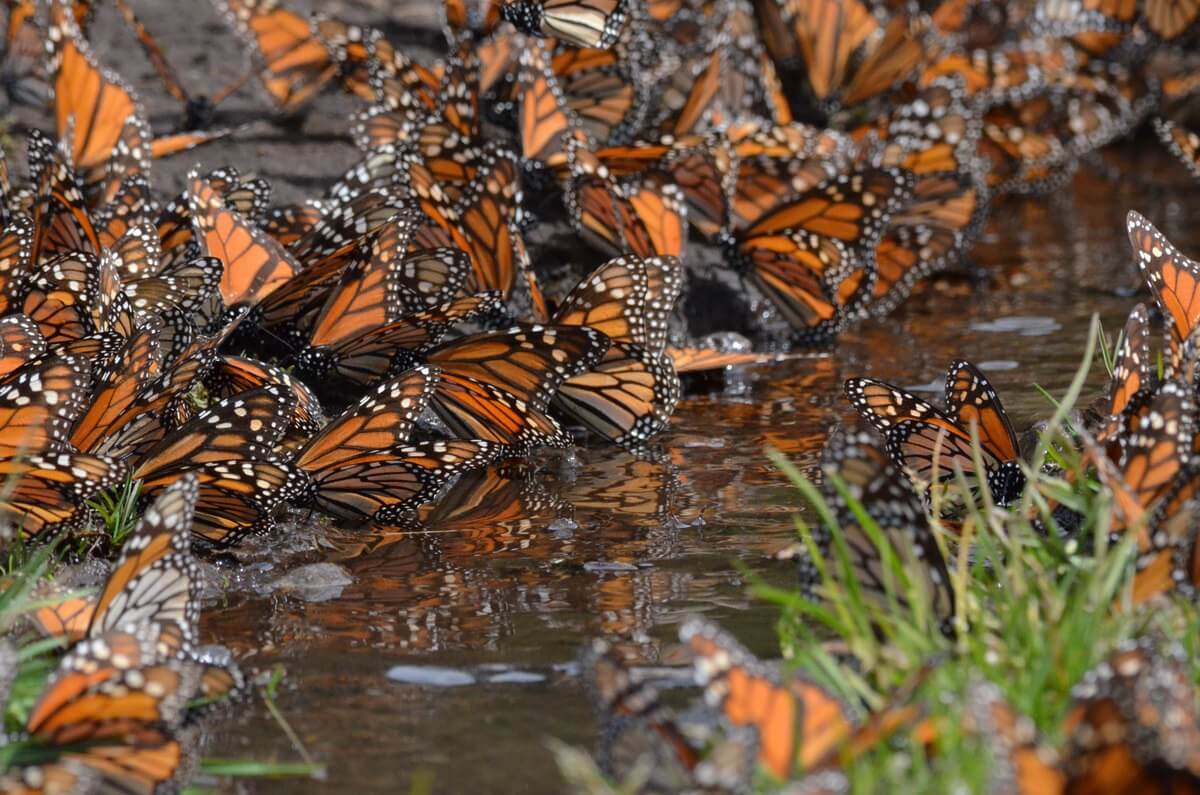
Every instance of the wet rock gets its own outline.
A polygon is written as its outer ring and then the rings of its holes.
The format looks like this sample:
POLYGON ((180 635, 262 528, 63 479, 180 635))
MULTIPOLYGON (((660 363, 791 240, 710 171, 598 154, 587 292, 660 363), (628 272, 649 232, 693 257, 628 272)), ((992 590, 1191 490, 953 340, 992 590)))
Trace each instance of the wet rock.
POLYGON ((315 563, 294 569, 268 584, 265 590, 275 592, 284 592, 310 602, 320 602, 338 598, 344 588, 353 581, 345 569, 332 563, 315 563))
POLYGON ((1051 335, 1061 329, 1061 324, 1053 318, 1036 316, 1011 316, 997 318, 991 321, 973 323, 968 327, 974 331, 997 333, 1016 333, 1022 336, 1034 337, 1051 335))
POLYGON ((487 675, 486 682, 493 684, 533 684, 545 682, 546 677, 542 674, 529 671, 509 670, 487 675))
POLYGON ((474 684, 478 681, 472 674, 457 669, 435 666, 396 665, 389 669, 386 675, 389 680, 401 683, 433 687, 456 687, 474 684))
POLYGON ((584 571, 595 573, 630 572, 637 571, 637 567, 632 564, 613 561, 588 561, 583 564, 584 571))

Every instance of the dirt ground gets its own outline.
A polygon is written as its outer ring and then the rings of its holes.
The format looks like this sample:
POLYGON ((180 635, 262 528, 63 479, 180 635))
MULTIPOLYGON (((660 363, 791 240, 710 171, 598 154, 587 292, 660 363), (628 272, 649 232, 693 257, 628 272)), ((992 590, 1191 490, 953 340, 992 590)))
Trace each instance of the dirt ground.
MULTIPOLYGON (((214 126, 249 126, 232 137, 154 163, 151 182, 158 193, 168 196, 182 189, 187 172, 198 163, 207 169, 227 164, 264 177, 274 185, 273 203, 280 204, 316 196, 358 158, 346 132, 357 102, 331 87, 299 118, 279 120, 257 81, 252 79, 217 108, 214 126)), ((159 42, 185 90, 192 96, 211 95, 244 74, 250 66, 248 51, 213 3, 203 0, 128 0, 130 6, 159 42)), ((180 103, 167 93, 130 30, 111 4, 100 2, 89 34, 100 63, 117 71, 133 87, 146 108, 156 136, 176 131, 184 116, 180 103)), ((441 43, 441 5, 436 2, 416 2, 288 0, 286 5, 300 13, 321 12, 380 29, 389 38, 405 45, 405 52, 425 62, 437 56, 429 45, 441 43)), ((48 111, 17 107, 11 134, 20 143, 28 126, 53 131, 53 121, 48 111)), ((24 165, 18 155, 18 170, 24 165)))

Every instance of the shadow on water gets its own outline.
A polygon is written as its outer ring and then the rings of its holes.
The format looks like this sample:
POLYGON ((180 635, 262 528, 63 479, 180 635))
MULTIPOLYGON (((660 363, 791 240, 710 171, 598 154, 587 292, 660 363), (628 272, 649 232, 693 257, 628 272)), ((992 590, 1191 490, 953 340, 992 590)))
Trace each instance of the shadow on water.
MULTIPOLYGON (((319 534, 328 548, 306 559, 333 561, 349 575, 349 583, 329 591, 276 590, 266 597, 233 591, 224 607, 207 611, 208 631, 247 655, 249 667, 283 664, 290 674, 280 704, 313 754, 329 764, 332 780, 352 783, 354 791, 406 791, 413 774, 432 775, 436 791, 558 791, 561 786, 544 740, 550 736, 590 746, 594 725, 570 664, 582 639, 602 632, 633 648, 646 661, 671 660, 676 623, 686 614, 702 610, 729 626, 757 652, 773 655, 772 610, 749 599, 736 561, 770 581, 787 583, 791 571, 769 557, 789 541, 798 498, 768 463, 762 450, 770 445, 809 467, 832 425, 853 421, 840 393, 844 378, 867 373, 910 387, 939 388, 947 363, 960 355, 983 365, 1020 430, 1049 413, 1034 383, 1060 393, 1071 379, 1093 311, 1114 334, 1135 299, 1128 290, 1137 284, 1123 225, 1127 209, 1139 208, 1186 251, 1200 252, 1200 232, 1166 196, 1200 200, 1199 187, 1170 171, 1165 189, 1080 175, 1071 195, 1002 204, 972 257, 990 277, 983 286, 948 279, 927 288, 894 316, 847 333, 834 351, 695 386, 649 457, 606 448, 580 449, 573 458, 547 458, 519 471, 487 472, 460 483, 420 530, 331 530, 319 534)), ((265 714, 253 707, 221 728, 211 754, 290 758, 292 751, 265 714)), ((263 791, 319 789, 321 784, 260 785, 263 791)))

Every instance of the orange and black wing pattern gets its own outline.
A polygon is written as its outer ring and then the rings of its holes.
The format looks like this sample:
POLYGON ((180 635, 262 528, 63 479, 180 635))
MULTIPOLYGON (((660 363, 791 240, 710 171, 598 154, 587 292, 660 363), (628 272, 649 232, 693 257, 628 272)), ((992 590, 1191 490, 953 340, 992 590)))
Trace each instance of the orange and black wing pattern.
POLYGON ((1149 284, 1157 302, 1167 319, 1168 337, 1172 365, 1178 365, 1182 345, 1200 321, 1200 264, 1184 255, 1146 219, 1132 210, 1127 219, 1128 232, 1137 263, 1145 281, 1149 284))
POLYGON ((252 304, 262 299, 301 270, 294 259, 279 243, 246 220, 240 213, 230 207, 207 180, 194 177, 189 182, 188 199, 192 214, 195 234, 202 254, 220 260, 224 267, 219 289, 226 306, 231 307, 241 304, 252 304))
POLYGON ((776 779, 786 781, 796 769, 810 770, 826 758, 852 735, 854 724, 850 710, 844 703, 813 683, 797 678, 785 682, 780 675, 766 666, 729 635, 715 625, 699 620, 689 620, 680 629, 681 640, 690 647, 695 657, 694 667, 699 682, 705 689, 706 701, 719 709, 733 724, 753 726, 758 732, 759 762, 776 779))
POLYGON ((275 0, 216 0, 228 23, 243 37, 256 53, 262 84, 273 103, 282 113, 293 113, 301 109, 337 75, 338 68, 321 42, 313 33, 308 19, 279 5, 275 0))

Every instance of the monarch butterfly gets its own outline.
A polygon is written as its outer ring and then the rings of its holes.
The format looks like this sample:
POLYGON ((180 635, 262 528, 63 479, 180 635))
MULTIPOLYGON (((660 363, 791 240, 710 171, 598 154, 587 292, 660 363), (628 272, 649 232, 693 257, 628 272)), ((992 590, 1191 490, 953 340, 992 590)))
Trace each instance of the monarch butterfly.
POLYGON ((221 296, 227 307, 259 301, 301 270, 294 258, 273 239, 251 224, 237 211, 227 206, 212 184, 193 173, 189 175, 188 200, 192 215, 195 233, 202 255, 215 257, 223 263, 224 269, 219 287, 221 296))
MULTIPOLYGON (((825 497, 842 529, 842 537, 836 540, 824 529, 818 529, 816 539, 834 577, 840 580, 844 574, 835 545, 846 552, 851 575, 865 598, 884 604, 893 599, 905 606, 910 595, 917 594, 928 600, 929 612, 940 621, 947 621, 954 613, 954 597, 948 570, 931 528, 923 502, 906 477, 875 447, 867 433, 839 433, 830 437, 823 452, 821 467, 826 476, 825 497), (907 583, 889 568, 882 550, 863 529, 854 511, 831 480, 836 476, 849 494, 877 524, 892 552, 899 556, 907 583)), ((822 577, 805 557, 800 557, 801 586, 811 591, 822 583, 822 577)))
POLYGON ((380 112, 399 112, 397 117, 410 118, 409 114, 435 111, 439 106, 446 69, 442 63, 428 68, 410 59, 377 32, 365 30, 359 33, 353 28, 341 31, 320 21, 318 25, 323 38, 327 34, 326 44, 333 47, 335 60, 340 63, 344 75, 349 75, 349 89, 370 101, 375 101, 380 112), (357 34, 364 43, 360 48, 353 40, 357 34))
POLYGON ((1073 72, 1078 64, 1077 53, 1069 42, 1045 37, 1031 39, 1023 37, 1015 43, 964 52, 952 50, 923 69, 917 83, 922 87, 948 76, 964 80, 968 96, 989 105, 1024 102, 1032 98, 1044 89, 1049 77, 1073 72))
POLYGON ((953 480, 958 467, 969 477, 976 475, 984 478, 994 500, 1001 505, 1008 505, 1023 492, 1025 478, 1020 468, 1018 441, 997 395, 984 375, 969 362, 955 361, 948 372, 945 391, 948 409, 943 411, 901 389, 866 377, 846 381, 846 393, 851 403, 886 439, 888 453, 898 467, 910 472, 918 483, 933 486, 953 480), (976 472, 972 451, 972 432, 978 433, 984 467, 981 473, 976 472))
POLYGON ((1041 95, 1018 103, 992 105, 984 114, 982 132, 977 148, 988 167, 988 185, 1001 193, 1039 194, 1048 192, 1070 174, 1074 167, 1074 162, 1056 127, 1058 120, 1057 111, 1049 95, 1041 95))
POLYGON ((758 24, 752 4, 738 4, 731 9, 729 27, 733 34, 733 45, 726 50, 726 57, 733 58, 732 71, 721 82, 718 99, 734 118, 759 117, 778 125, 794 122, 789 103, 771 57, 764 41, 770 34, 760 37, 758 24))
POLYGON ((712 706, 719 709, 735 724, 752 726, 758 730, 759 763, 779 780, 786 780, 795 768, 810 771, 852 734, 855 718, 849 707, 816 685, 801 678, 793 678, 785 682, 734 639, 715 625, 691 618, 680 627, 680 638, 695 654, 694 668, 698 682, 705 690, 705 699, 712 706))
POLYGON ((877 164, 904 167, 920 176, 937 172, 969 171, 971 167, 972 155, 981 132, 978 112, 969 107, 963 79, 956 77, 937 79, 914 93, 910 101, 900 105, 876 127, 883 140, 882 148, 873 159, 877 164))
POLYGON ((277 367, 244 357, 221 355, 218 362, 200 377, 210 399, 222 399, 267 386, 277 385, 292 394, 292 410, 287 419, 287 427, 280 444, 284 449, 294 449, 307 440, 321 428, 322 409, 317 398, 303 382, 277 367))
POLYGON ((871 312, 881 316, 891 311, 905 298, 917 282, 929 275, 955 266, 969 243, 981 230, 988 211, 988 193, 983 184, 983 178, 969 170, 924 174, 917 178, 910 204, 895 214, 876 248, 874 257, 876 276, 871 302, 871 312))
POLYGON ((753 122, 743 122, 732 126, 726 134, 732 144, 737 158, 736 185, 731 207, 731 226, 736 229, 744 228, 785 200, 807 191, 849 170, 854 143, 844 134, 797 123, 765 127, 753 122))
POLYGON ((113 256, 100 257, 80 252, 76 254, 66 253, 47 262, 34 277, 23 304, 23 312, 37 323, 46 341, 52 344, 75 340, 97 333, 112 333, 124 338, 130 338, 135 332, 135 320, 133 307, 124 291, 113 256))
POLYGON ((691 790, 737 792, 749 786, 756 760, 756 745, 752 730, 732 728, 722 732, 710 731, 711 748, 694 735, 695 726, 680 726, 678 718, 660 702, 656 689, 646 682, 636 680, 621 654, 606 641, 596 639, 585 645, 580 657, 580 666, 586 690, 603 722, 599 758, 602 769, 614 778, 623 779, 650 761, 648 786, 665 791, 691 790))
POLYGON ((573 289, 554 316, 553 324, 564 326, 588 326, 606 335, 612 343, 606 355, 591 370, 567 379, 555 394, 554 405, 600 435, 619 444, 640 444, 661 430, 668 423, 681 391, 671 360, 663 355, 668 319, 682 287, 682 266, 676 258, 654 258, 620 257, 602 265, 573 289))
POLYGON ((0 233, 0 311, 7 313, 16 311, 26 292, 33 265, 32 261, 35 230, 33 222, 28 216, 18 215, 12 218, 0 233))
POLYGON ((1120 32, 1129 30, 1137 15, 1137 3, 1120 0, 1090 0, 1081 4, 1066 2, 1062 0, 1044 0, 1036 4, 1033 16, 1034 25, 1038 31, 1061 38, 1086 33, 1120 32))
POLYGON ((1086 793, 1117 791, 1166 791, 1184 793, 1200 791, 1200 759, 1195 742, 1200 741, 1200 728, 1197 724, 1194 709, 1195 692, 1180 651, 1174 648, 1158 649, 1151 640, 1122 644, 1105 662, 1087 673, 1072 691, 1072 706, 1063 724, 1067 740, 1064 765, 1069 781, 1067 791, 1086 793))
POLYGON ((350 250, 386 224, 404 216, 409 208, 395 197, 379 191, 361 193, 351 200, 327 209, 305 233, 286 246, 288 250, 298 262, 313 266, 331 259, 338 258, 344 261, 350 250))
MULTIPOLYGON (((201 344, 194 353, 186 353, 166 367, 161 367, 159 356, 159 337, 161 326, 146 324, 132 337, 124 341, 110 366, 97 375, 90 403, 71 431, 70 441, 75 448, 90 453, 102 453, 116 456, 125 453, 129 433, 139 426, 139 418, 144 417, 155 419, 169 412, 169 407, 192 389, 201 375, 213 366, 215 356, 201 344)), ((205 344, 215 346, 217 340, 208 340, 205 344)))
POLYGON ((158 651, 165 624, 149 623, 107 632, 77 643, 61 662, 29 714, 26 729, 33 740, 44 749, 49 760, 36 768, 23 768, 12 773, 19 777, 16 792, 27 786, 76 786, 81 781, 103 782, 105 786, 132 792, 148 792, 171 779, 184 757, 180 743, 171 735, 185 722, 189 702, 196 697, 221 696, 233 680, 224 668, 202 660, 169 658, 158 651))
POLYGON ((1181 348, 1200 320, 1200 265, 1179 252, 1152 224, 1138 213, 1131 211, 1127 218, 1127 229, 1140 272, 1151 289, 1160 308, 1167 318, 1169 358, 1172 368, 1178 367, 1181 359, 1181 348))
POLYGON ((701 132, 710 126, 714 120, 719 122, 721 110, 716 101, 721 84, 721 78, 730 71, 724 48, 715 48, 712 53, 685 64, 685 67, 674 72, 660 91, 659 107, 654 118, 648 120, 650 125, 665 135, 677 137, 701 132))
POLYGON ((725 244, 747 281, 766 295, 789 323, 808 339, 826 338, 851 319, 859 316, 871 295, 875 272, 868 259, 891 217, 913 193, 914 176, 905 170, 868 168, 844 174, 775 207, 742 230, 726 234, 725 244))
POLYGON ((446 344, 430 352, 426 358, 427 362, 444 373, 473 378, 504 391, 533 408, 544 411, 563 382, 588 370, 599 362, 608 348, 609 340, 604 334, 589 327, 528 324, 514 326, 503 330, 477 333, 446 344))
POLYGON ((687 225, 687 206, 682 192, 662 174, 649 172, 623 180, 615 180, 590 153, 584 151, 572 139, 570 149, 572 178, 566 192, 567 211, 573 226, 591 244, 613 256, 630 253, 640 257, 681 256, 686 239, 687 225))
POLYGON ((1140 394, 1154 388, 1154 377, 1149 338, 1149 315, 1145 305, 1140 303, 1131 310, 1123 330, 1110 383, 1108 407, 1109 422, 1099 435, 1099 441, 1105 441, 1115 435, 1126 411, 1135 401, 1140 402, 1140 394))
POLYGON ((1146 0, 1141 9, 1141 18, 1138 23, 1143 26, 1155 37, 1168 42, 1178 40, 1194 28, 1196 22, 1200 17, 1200 5, 1190 0, 1146 0))
POLYGON ((505 0, 501 6, 501 16, 523 32, 541 36, 551 36, 578 47, 608 49, 616 43, 628 19, 623 0, 505 0))
POLYGON ((179 657, 195 645, 198 639, 198 567, 190 551, 190 525, 198 492, 194 478, 184 477, 164 492, 144 513, 137 526, 122 546, 121 554, 98 596, 78 598, 37 610, 33 619, 47 636, 65 636, 73 642, 131 625, 161 624, 164 628, 158 639, 158 653, 164 657, 179 657))
POLYGON ((100 249, 100 240, 87 208, 84 193, 75 180, 75 171, 66 161, 55 145, 39 133, 31 133, 29 140, 29 155, 31 178, 35 187, 34 223, 36 231, 31 262, 38 263, 52 255, 76 251, 96 254, 100 249))
POLYGON ((1124 440, 1121 472, 1114 476, 1103 461, 1095 461, 1101 481, 1113 490, 1113 515, 1110 526, 1114 533, 1139 527, 1139 546, 1144 553, 1150 545, 1175 544, 1174 538, 1161 538, 1157 528, 1147 528, 1145 521, 1158 499, 1167 493, 1190 460, 1196 431, 1194 419, 1195 404, 1188 386, 1176 381, 1166 381, 1146 403, 1145 407, 1131 423, 1132 430, 1124 440))
MULTIPOLYGON (((189 192, 184 190, 165 205, 156 215, 154 220, 160 240, 160 267, 168 268, 199 253, 193 229, 193 219, 189 201, 189 192)), ((265 215, 270 201, 271 189, 269 184, 260 178, 244 179, 234 167, 223 167, 207 173, 204 178, 220 195, 226 206, 239 212, 246 220, 256 223, 265 215)))
POLYGON ((877 34, 881 25, 859 0, 817 0, 797 7, 792 25, 807 71, 808 84, 816 100, 827 109, 856 106, 886 91, 913 75, 925 55, 921 41, 923 31, 919 25, 903 16, 895 17, 877 34))
POLYGON ((115 5, 126 23, 134 33, 139 44, 169 95, 182 105, 183 118, 179 126, 183 132, 155 139, 151 148, 152 157, 156 159, 218 139, 232 133, 231 129, 208 130, 198 131, 211 125, 217 107, 227 98, 237 91, 253 75, 251 70, 220 89, 211 96, 193 96, 186 90, 157 41, 141 21, 126 0, 115 0, 115 5))
MULTIPOLYGON (((274 525, 274 513, 282 504, 287 495, 296 492, 300 485, 296 473, 279 462, 264 460, 233 460, 211 462, 187 467, 186 471, 194 474, 199 485, 196 519, 192 529, 194 539, 217 549, 231 546, 247 534, 268 532, 274 525)), ((143 493, 149 500, 179 479, 184 471, 175 467, 143 474, 143 493)))
POLYGON ((264 231, 282 245, 287 246, 300 239, 312 229, 322 216, 321 208, 313 199, 301 203, 271 208, 259 224, 264 231))
POLYGON ((559 46, 553 52, 550 64, 551 70, 561 87, 566 105, 577 117, 582 126, 596 143, 602 145, 617 145, 629 143, 639 134, 652 104, 653 92, 644 69, 634 57, 624 57, 616 50, 559 46))
POLYGON ((1169 121, 1157 118, 1153 120, 1155 131, 1171 153, 1181 161, 1194 176, 1200 179, 1200 136, 1169 121))
POLYGON ((478 59, 471 54, 466 62, 453 58, 443 82, 446 86, 444 98, 433 111, 392 109, 390 104, 376 105, 358 116, 351 132, 356 144, 365 152, 369 153, 389 145, 402 145, 440 180, 453 202, 458 200, 465 185, 474 178, 483 162, 483 154, 489 148, 479 145, 478 74, 478 59))
POLYGON ((435 376, 428 368, 419 367, 382 384, 327 425, 297 452, 292 462, 305 480, 291 499, 300 504, 313 504, 325 511, 344 518, 361 519, 377 516, 382 522, 427 498, 454 473, 486 464, 499 450, 485 442, 448 441, 404 446, 416 420, 428 404, 433 393, 435 376))
MULTIPOLYGON (((595 158, 613 176, 624 178, 645 170, 661 170, 669 174, 683 192, 689 208, 688 218, 703 234, 712 235, 727 222, 736 176, 735 156, 723 135, 666 137, 661 144, 606 147, 593 152, 595 158)), ((518 83, 520 90, 519 116, 523 156, 544 166, 560 178, 569 178, 570 143, 573 138, 583 145, 591 139, 579 118, 567 104, 558 80, 548 65, 543 48, 535 44, 522 52, 518 83)))
POLYGON ((115 74, 99 66, 81 34, 75 21, 62 0, 51 2, 47 45, 50 62, 48 71, 53 77, 56 130, 59 140, 69 141, 71 162, 82 174, 82 190, 92 203, 102 203, 112 198, 123 177, 136 172, 147 173, 149 168, 151 137, 144 110, 132 90, 115 74))
POLYGON ((430 407, 455 436, 504 444, 516 455, 542 446, 563 447, 570 442, 556 421, 548 414, 550 400, 563 381, 595 365, 606 350, 607 339, 589 328, 567 327, 559 329, 531 326, 469 337, 429 356, 430 371, 437 379, 430 407))
POLYGON ((280 6, 276 0, 214 0, 217 7, 224 15, 227 23, 236 30, 253 50, 260 69, 259 77, 269 98, 281 112, 289 114, 299 111, 336 76, 338 68, 311 30, 309 21, 297 14, 280 6))
POLYGON ((297 487, 297 478, 282 466, 271 461, 291 415, 292 394, 273 384, 221 401, 165 435, 150 436, 145 452, 139 454, 133 478, 143 480, 143 498, 148 501, 188 472, 194 472, 200 489, 191 532, 199 539, 216 546, 228 546, 248 532, 266 530, 273 524, 272 511, 297 487))
POLYGON ((452 248, 409 250, 415 228, 414 219, 394 216, 350 247, 344 258, 340 252, 312 265, 280 287, 259 306, 256 320, 263 328, 293 332, 310 347, 328 346, 366 333, 417 312, 436 310, 456 296, 472 271, 467 254, 452 248))
POLYGON ((0 515, 5 525, 10 525, 28 538, 48 538, 61 531, 77 529, 88 524, 94 513, 86 504, 101 493, 121 485, 128 475, 128 468, 122 463, 111 458, 74 453, 48 451, 44 453, 0 459, 0 473, 6 486, 0 496, 0 515))
POLYGON ((86 401, 90 384, 90 369, 86 360, 70 356, 58 356, 51 354, 30 362, 6 376, 0 383, 0 458, 11 458, 23 454, 52 452, 65 446, 72 424, 79 416, 86 401))
MULTIPOLYGON (((518 226, 522 196, 515 156, 508 152, 495 151, 482 155, 475 178, 462 190, 461 199, 451 203, 436 181, 427 176, 417 178, 414 183, 416 202, 429 221, 415 236, 415 245, 427 248, 455 247, 467 253, 472 262, 472 273, 466 284, 467 292, 499 291, 506 301, 513 296, 521 275, 527 275, 530 270, 527 252, 518 226)), ((410 175, 419 174, 419 170, 410 170, 410 175)))
POLYGON ((6 376, 31 360, 42 356, 46 351, 46 343, 36 323, 30 317, 20 314, 14 314, 0 318, 0 377, 6 376))

